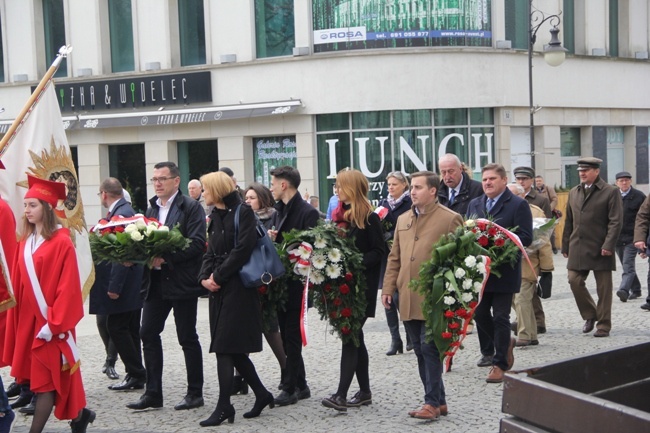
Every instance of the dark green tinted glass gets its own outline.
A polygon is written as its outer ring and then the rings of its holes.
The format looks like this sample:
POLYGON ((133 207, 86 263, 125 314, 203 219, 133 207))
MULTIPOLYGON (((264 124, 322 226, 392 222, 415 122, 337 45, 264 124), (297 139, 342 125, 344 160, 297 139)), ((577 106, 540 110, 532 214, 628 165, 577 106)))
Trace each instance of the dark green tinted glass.
POLYGON ((439 127, 440 126, 467 125, 468 121, 466 108, 459 108, 457 109, 442 109, 434 110, 434 125, 439 127))
POLYGON ((255 19, 256 41, 256 52, 257 58, 292 55, 294 45, 295 47, 294 24, 294 0, 255 0, 255 19))
POLYGON ((205 28, 203 0, 178 0, 179 24, 179 33, 181 57, 181 66, 186 66, 197 65, 206 63, 205 28))
POLYGON ((109 0, 108 4, 110 35, 111 61, 112 72, 135 71, 132 19, 132 15, 131 0, 109 0))
POLYGON ((334 113, 330 114, 317 115, 316 118, 317 131, 319 132, 328 131, 345 130, 349 129, 349 113, 334 113))
POLYGON ((470 124, 475 125, 490 125, 494 124, 493 112, 493 108, 470 108, 470 124))
POLYGON ((402 110, 393 112, 393 127, 397 128, 406 127, 431 126, 431 110, 402 110))
MULTIPOLYGON (((45 54, 48 69, 53 62, 57 55, 60 48, 66 44, 65 33, 65 24, 63 0, 43 0, 43 16, 45 47, 45 54)), ((54 77, 67 77, 67 59, 63 58, 54 77)))
POLYGON ((352 129, 365 129, 388 128, 390 127, 390 111, 375 111, 371 112, 362 112, 352 113, 352 129))

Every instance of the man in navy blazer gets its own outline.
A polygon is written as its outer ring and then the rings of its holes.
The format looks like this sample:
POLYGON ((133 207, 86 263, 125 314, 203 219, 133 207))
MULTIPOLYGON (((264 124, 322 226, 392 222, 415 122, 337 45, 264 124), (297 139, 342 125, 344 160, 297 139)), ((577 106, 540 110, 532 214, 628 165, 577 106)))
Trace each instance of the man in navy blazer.
MULTIPOLYGON (((486 379, 487 383, 499 383, 503 381, 504 372, 510 369, 515 361, 513 351, 516 340, 510 337, 510 313, 513 295, 520 291, 521 279, 521 255, 512 267, 508 264, 501 265, 498 269, 502 277, 491 274, 487 281, 482 299, 475 312, 475 317, 482 356, 477 365, 492 367, 486 379)), ((533 239, 532 216, 528 202, 514 195, 507 187, 508 179, 504 167, 499 164, 488 164, 482 168, 482 186, 485 194, 470 201, 466 215, 470 218, 486 218, 505 228, 513 230, 519 237, 524 246, 530 245, 533 239)))

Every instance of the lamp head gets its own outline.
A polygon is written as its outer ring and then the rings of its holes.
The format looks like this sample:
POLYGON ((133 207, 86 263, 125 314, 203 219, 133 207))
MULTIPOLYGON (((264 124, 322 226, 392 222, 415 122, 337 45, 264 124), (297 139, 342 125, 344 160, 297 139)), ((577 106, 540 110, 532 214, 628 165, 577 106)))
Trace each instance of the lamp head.
POLYGON ((544 51, 544 59, 548 65, 554 67, 558 66, 564 62, 566 55, 567 49, 563 47, 558 37, 559 29, 555 25, 550 31, 551 35, 551 39, 548 45, 544 51))

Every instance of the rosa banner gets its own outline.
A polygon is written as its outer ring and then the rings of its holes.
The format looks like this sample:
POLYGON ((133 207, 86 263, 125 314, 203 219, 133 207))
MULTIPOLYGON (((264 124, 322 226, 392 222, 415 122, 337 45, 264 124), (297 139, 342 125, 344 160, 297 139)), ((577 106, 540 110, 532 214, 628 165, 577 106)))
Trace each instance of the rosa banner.
POLYGON ((353 342, 357 347, 359 344, 358 335, 365 312, 366 303, 365 294, 365 279, 363 273, 362 256, 355 247, 353 240, 347 237, 347 232, 331 223, 320 222, 312 229, 301 231, 294 230, 283 235, 284 241, 279 250, 285 261, 289 275, 303 284, 303 310, 301 314, 301 330, 303 337, 303 344, 306 344, 307 330, 307 307, 310 297, 322 320, 327 320, 332 329, 344 343, 353 342))
POLYGON ((188 247, 191 241, 183 236, 177 225, 171 229, 154 219, 144 217, 141 213, 131 217, 114 216, 109 220, 103 219, 90 230, 90 245, 94 263, 106 262, 146 264, 150 265, 153 258, 181 251, 188 247))

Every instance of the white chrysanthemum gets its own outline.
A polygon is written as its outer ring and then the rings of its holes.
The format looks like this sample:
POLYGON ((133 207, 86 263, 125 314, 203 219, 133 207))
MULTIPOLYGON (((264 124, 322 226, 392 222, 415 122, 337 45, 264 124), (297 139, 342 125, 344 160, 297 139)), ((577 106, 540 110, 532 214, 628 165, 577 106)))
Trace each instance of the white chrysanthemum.
POLYGON ((314 247, 318 249, 322 249, 326 247, 327 245, 327 244, 324 239, 320 238, 316 238, 314 243, 314 247))
POLYGON ((323 283, 325 279, 322 273, 316 271, 311 271, 309 278, 311 283, 316 284, 321 284, 323 283))
POLYGON ((341 254, 340 250, 336 248, 332 248, 329 253, 328 256, 329 260, 332 262, 336 263, 340 261, 341 259, 341 254))
POLYGON ((331 279, 335 279, 339 277, 341 272, 339 266, 333 265, 329 264, 331 265, 326 266, 325 271, 326 275, 331 279))
POLYGON ((132 231, 130 234, 131 239, 137 242, 143 240, 144 236, 140 232, 136 230, 137 231, 132 231))
POLYGON ((168 226, 163 225, 159 225, 161 226, 158 226, 157 230, 162 231, 166 231, 168 232, 170 230, 168 226))
POLYGON ((298 254, 302 259, 307 260, 309 259, 311 255, 311 251, 307 249, 302 246, 300 246, 297 251, 298 254))
POLYGON ((327 264, 327 262, 324 256, 320 254, 316 255, 314 255, 312 259, 312 265, 315 269, 322 270, 327 264))
POLYGON ((470 228, 470 229, 475 227, 476 225, 475 221, 471 219, 469 219, 465 221, 465 227, 470 228))
POLYGON ((482 275, 485 275, 486 273, 486 268, 484 263, 478 263, 476 267, 477 271, 482 275))
POLYGON ((456 301, 454 297, 449 296, 445 296, 443 299, 443 302, 447 305, 452 305, 456 303, 456 301))
POLYGON ((462 301, 466 303, 468 303, 473 300, 473 295, 470 293, 463 293, 461 297, 462 301))
POLYGON ((145 234, 147 237, 149 236, 157 229, 155 225, 149 224, 146 228, 145 234))
POLYGON ((482 283, 478 281, 476 282, 474 282, 473 287, 474 292, 479 293, 482 287, 482 283))
POLYGON ((477 261, 475 256, 471 256, 471 255, 467 257, 466 257, 464 261, 466 267, 467 266, 468 268, 472 268, 476 265, 477 261))
POLYGON ((462 284, 462 288, 465 290, 469 290, 471 289, 473 285, 473 281, 470 279, 464 279, 462 284))
POLYGON ((130 233, 138 231, 138 229, 136 225, 134 224, 130 224, 126 226, 124 231, 126 232, 124 233, 130 233))
POLYGON ((460 279, 461 278, 465 277, 466 273, 464 269, 462 268, 457 268, 454 273, 455 277, 460 279))
POLYGON ((144 230, 146 228, 147 224, 142 220, 137 220, 135 223, 135 224, 139 230, 144 230))
POLYGON ((307 276, 308 272, 309 274, 310 267, 308 266, 297 265, 294 269, 299 275, 303 276, 307 276))

